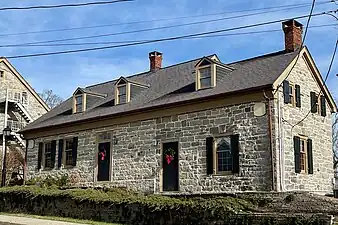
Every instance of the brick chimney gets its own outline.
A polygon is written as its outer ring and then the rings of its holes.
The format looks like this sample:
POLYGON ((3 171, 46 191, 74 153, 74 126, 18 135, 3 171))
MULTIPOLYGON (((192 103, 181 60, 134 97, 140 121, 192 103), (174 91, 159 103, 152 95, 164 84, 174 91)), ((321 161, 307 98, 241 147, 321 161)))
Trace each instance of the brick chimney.
POLYGON ((298 49, 302 44, 302 37, 303 25, 295 20, 289 20, 287 21, 282 23, 282 27, 285 35, 285 50, 288 52, 292 52, 298 49))
POLYGON ((150 66, 150 71, 154 71, 158 70, 162 68, 162 53, 155 51, 154 52, 150 52, 149 54, 150 66))

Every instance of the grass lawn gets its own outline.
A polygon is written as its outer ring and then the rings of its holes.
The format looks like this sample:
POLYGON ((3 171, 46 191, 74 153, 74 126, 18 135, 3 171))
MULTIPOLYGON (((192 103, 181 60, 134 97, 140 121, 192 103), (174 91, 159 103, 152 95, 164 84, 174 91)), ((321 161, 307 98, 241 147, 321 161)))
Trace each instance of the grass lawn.
POLYGON ((0 215, 14 216, 21 217, 25 217, 38 219, 51 220, 67 222, 83 224, 98 225, 123 225, 121 224, 114 224, 110 223, 93 221, 89 220, 85 220, 69 218, 64 217, 46 216, 42 216, 26 214, 20 214, 12 213, 14 214, 8 213, 0 213, 0 215))

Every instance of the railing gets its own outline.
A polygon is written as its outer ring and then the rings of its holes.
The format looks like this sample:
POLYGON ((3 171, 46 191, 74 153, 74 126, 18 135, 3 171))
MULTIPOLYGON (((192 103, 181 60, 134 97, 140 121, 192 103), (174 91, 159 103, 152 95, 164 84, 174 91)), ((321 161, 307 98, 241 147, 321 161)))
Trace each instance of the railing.
POLYGON ((16 132, 20 130, 25 127, 26 124, 18 121, 9 120, 8 119, 7 124, 11 129, 14 132, 16 132))
MULTIPOLYGON (((22 104, 27 105, 28 103, 28 95, 26 91, 23 91, 10 89, 9 91, 8 89, 8 100, 18 102, 22 104)), ((6 100, 6 90, 0 90, 0 101, 2 102, 6 100)))

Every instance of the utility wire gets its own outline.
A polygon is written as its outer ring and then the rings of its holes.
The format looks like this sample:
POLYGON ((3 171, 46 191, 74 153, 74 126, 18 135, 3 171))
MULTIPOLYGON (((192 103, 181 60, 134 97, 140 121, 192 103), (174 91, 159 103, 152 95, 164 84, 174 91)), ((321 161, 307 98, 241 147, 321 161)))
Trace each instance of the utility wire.
MULTIPOLYGON (((309 17, 309 15, 302 15, 304 16, 300 16, 292 18, 275 20, 266 22, 253 24, 242 26, 224 29, 216 30, 205 32, 191 34, 179 36, 170 37, 161 39, 157 39, 146 41, 137 42, 125 44, 117 45, 113 45, 93 48, 77 49, 73 50, 61 51, 41 53, 21 55, 11 56, 7 57, 8 59, 23 58, 42 56, 55 55, 75 53, 82 52, 94 51, 108 49, 118 48, 130 46, 141 45, 152 43, 182 39, 192 37, 202 36, 212 34, 220 33, 230 31, 243 29, 261 26, 267 25, 275 23, 278 23, 292 19, 299 19, 309 17)), ((326 12, 323 12, 311 15, 314 16, 325 15, 326 13, 330 13, 335 11, 330 11, 326 12)))
MULTIPOLYGON (((324 80, 324 86, 325 86, 328 79, 329 75, 331 71, 332 66, 334 61, 337 50, 338 44, 338 39, 337 39, 333 53, 329 66, 326 76, 324 80)), ((304 118, 303 118, 294 125, 291 127, 293 128, 302 122, 308 117, 311 112, 311 109, 317 104, 319 104, 319 99, 322 92, 322 89, 321 89, 318 95, 317 103, 312 104, 310 110, 308 112, 304 118)))
POLYGON ((111 1, 101 1, 95 2, 77 3, 66 4, 54 5, 42 5, 23 7, 6 7, 0 8, 0 11, 17 10, 23 10, 42 9, 60 8, 69 7, 79 7, 95 5, 104 5, 117 3, 122 2, 126 2, 135 1, 133 0, 115 0, 111 1))
POLYGON ((22 43, 20 44, 26 45, 37 44, 50 43, 68 41, 79 40, 97 38, 102 37, 115 36, 120 35, 129 34, 159 30, 173 28, 188 26, 202 24, 215 22, 227 20, 232 19, 240 18, 258 15, 274 12, 286 10, 284 9, 280 9, 276 10, 268 11, 263 12, 240 15, 215 19, 199 21, 195 22, 186 23, 173 25, 165 26, 150 28, 135 30, 127 31, 112 33, 101 34, 88 36, 83 36, 71 38, 60 39, 48 40, 32 42, 22 43))
POLYGON ((308 18, 304 34, 303 39, 301 43, 301 45, 298 50, 300 52, 298 52, 296 60, 292 67, 289 71, 287 75, 279 85, 276 89, 273 95, 278 91, 282 84, 284 80, 286 80, 289 76, 297 63, 299 59, 301 54, 300 54, 305 42, 307 34, 310 21, 312 16, 314 16, 315 14, 313 15, 314 5, 315 7, 315 1, 317 0, 313 0, 310 12, 308 18))
MULTIPOLYGON (((46 44, 18 44, 0 45, 0 48, 21 47, 54 47, 69 46, 73 46, 94 45, 115 44, 127 43, 142 42, 147 41, 151 41, 150 39, 147 39, 143 40, 134 40, 116 41, 96 42, 92 42, 72 43, 66 43, 46 44)), ((211 38, 218 37, 235 36, 266 33, 279 32, 282 30, 278 29, 273 29, 271 30, 254 31, 248 32, 242 32, 225 34, 215 35, 200 36, 187 38, 181 38, 184 39, 190 39, 211 38)), ((327 27, 338 26, 337 24, 325 24, 323 25, 319 25, 311 26, 308 28, 318 28, 327 27)))
MULTIPOLYGON (((218 16, 226 14, 242 13, 247 12, 266 10, 276 9, 281 8, 292 9, 292 7, 296 8, 300 8, 309 6, 311 4, 307 3, 303 3, 301 4, 297 4, 283 5, 251 9, 244 10, 230 11, 226 11, 217 13, 203 14, 188 16, 175 17, 159 19, 149 20, 137 21, 122 23, 117 23, 98 25, 90 26, 74 27, 68 28, 54 29, 38 31, 21 32, 17 33, 10 33, 0 34, 0 36, 14 36, 21 35, 34 34, 43 33, 60 32, 65 31, 80 30, 98 28, 117 26, 129 25, 146 23, 159 22, 177 20, 193 18, 205 17, 214 16, 218 16)), ((316 6, 317 5, 321 5, 324 4, 331 3, 331 1, 325 1, 321 2, 317 2, 316 6)))

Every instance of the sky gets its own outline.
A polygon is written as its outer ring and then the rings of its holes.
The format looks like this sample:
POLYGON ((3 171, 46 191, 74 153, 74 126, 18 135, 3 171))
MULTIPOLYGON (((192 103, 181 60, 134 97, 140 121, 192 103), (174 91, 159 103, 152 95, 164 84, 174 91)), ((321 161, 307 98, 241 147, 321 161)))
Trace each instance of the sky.
MULTIPOLYGON (((74 8, 47 9, 24 11, 1 11, 0 30, 0 55, 7 57, 18 55, 49 52, 83 48, 98 47, 98 45, 74 46, 13 47, 1 49, 1 45, 25 43, 103 34, 121 32, 187 23, 252 13, 256 12, 229 13, 232 11, 245 10, 293 4, 308 3, 309 5, 305 7, 234 19, 223 20, 216 22, 151 31, 89 39, 64 42, 59 43, 101 42, 152 39, 169 37, 229 28, 304 15, 309 13, 312 0, 227 0, 133 0, 135 1, 104 5, 74 8), (106 25, 116 24, 112 26, 89 29, 81 29, 69 31, 13 35, 7 36, 3 34, 21 33, 88 26, 106 25), (178 17, 191 17, 173 20, 159 21, 153 21, 178 17), (225 12, 221 15, 200 17, 200 15, 220 13, 225 12), (126 24, 132 22, 149 20, 153 22, 126 24)), ((148 53, 155 50, 163 53, 163 67, 212 54, 217 54, 223 63, 228 63, 269 53, 284 50, 284 36, 280 23, 240 30, 233 32, 245 32, 280 29, 276 32, 209 38, 182 40, 154 43, 144 45, 70 54, 27 58, 9 59, 15 67, 33 87, 38 93, 47 88, 64 98, 70 97, 77 87, 82 87, 149 70, 149 64, 148 53)), ((327 73, 329 63, 338 34, 338 26, 309 28, 305 42, 323 76, 327 73)), ((27 0, 23 1, 1 0, 0 7, 41 5, 86 2, 95 0, 27 0)), ((338 56, 335 61, 327 83, 335 98, 338 98, 338 56)), ((332 17, 325 15, 311 18, 310 26, 333 24, 338 24, 337 20, 332 17)), ((314 13, 319 12, 338 9, 338 5, 331 3, 315 5, 314 13)), ((307 19, 300 19, 300 23, 306 24, 307 19)), ((317 4, 328 0, 317 0, 317 4)))

